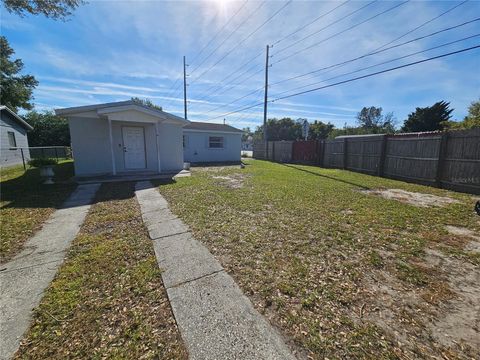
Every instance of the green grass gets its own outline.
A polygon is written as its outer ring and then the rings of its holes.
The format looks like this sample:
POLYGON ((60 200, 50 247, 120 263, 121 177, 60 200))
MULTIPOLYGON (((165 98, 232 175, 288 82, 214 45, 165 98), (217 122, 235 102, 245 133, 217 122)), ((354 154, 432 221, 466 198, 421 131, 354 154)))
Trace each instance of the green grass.
MULTIPOLYGON (((160 191, 169 201, 173 209, 192 229, 196 237, 206 244, 233 276, 258 309, 262 312, 292 340, 294 345, 314 358, 366 358, 426 357, 429 352, 439 355, 446 349, 427 335, 421 313, 416 308, 432 314, 438 309, 438 303, 422 303, 409 306, 395 302, 389 308, 373 295, 373 286, 385 276, 385 284, 401 298, 404 291, 416 298, 437 291, 436 301, 445 301, 451 295, 442 269, 425 264, 424 257, 426 248, 437 248, 463 262, 479 265, 478 256, 473 256, 454 244, 444 228, 445 224, 461 226, 480 231, 480 225, 473 211, 474 199, 468 195, 345 171, 305 166, 283 165, 254 160, 242 170, 236 167, 193 169, 193 177, 178 179, 176 183, 159 187, 160 191), (443 208, 423 208, 363 193, 361 189, 393 188, 451 197, 461 201, 443 208), (400 346, 394 334, 395 329, 376 321, 377 309, 392 311, 393 322, 405 331, 407 339, 400 346), (243 180, 243 186, 234 186, 224 177, 243 180)), ((458 349, 448 349, 454 354, 458 349)))
POLYGON ((180 337, 161 278, 152 245, 140 215, 140 210, 135 198, 133 183, 103 184, 97 194, 96 202, 90 210, 78 236, 74 241, 67 257, 35 312, 33 323, 23 340, 20 348, 16 355, 16 359, 187 359, 187 354, 180 337))
POLYGON ((24 244, 42 225, 49 216, 68 196, 73 190, 75 186, 67 182, 73 175, 73 161, 63 161, 54 167, 56 181, 61 182, 53 185, 42 185, 39 173, 39 169, 31 168, 24 171, 23 166, 16 166, 0 169, 0 192, 1 196, 0 203, 0 263, 6 262, 21 250, 24 244))

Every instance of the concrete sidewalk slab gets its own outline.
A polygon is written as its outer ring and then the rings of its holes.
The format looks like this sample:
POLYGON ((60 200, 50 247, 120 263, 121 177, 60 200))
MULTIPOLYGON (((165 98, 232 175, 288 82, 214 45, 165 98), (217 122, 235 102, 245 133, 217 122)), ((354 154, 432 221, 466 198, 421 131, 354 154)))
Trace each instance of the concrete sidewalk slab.
POLYGON ((6 264, 1 265, 0 280, 0 359, 10 359, 18 348, 22 337, 29 325, 31 320, 32 310, 38 306, 45 290, 56 274, 58 267, 63 261, 67 250, 71 242, 76 236, 84 220, 93 199, 100 184, 79 185, 60 209, 54 212, 44 224, 42 229, 35 234, 25 245, 24 250, 6 264))
POLYGON ((165 200, 154 186, 147 181, 136 184, 136 193, 149 234, 153 242, 158 264, 162 272, 162 277, 178 326, 189 352, 189 359, 295 359, 282 338, 254 308, 250 301, 205 246, 193 238, 191 232, 184 232, 180 234, 173 234, 175 229, 189 229, 166 208, 162 208, 165 200))
POLYGON ((187 232, 188 228, 180 219, 176 218, 177 219, 172 219, 164 221, 159 222, 148 227, 149 235, 152 240, 163 237, 175 235, 187 232))
POLYGON ((154 248, 159 266, 162 270, 162 277, 166 288, 173 287, 192 280, 223 270, 221 265, 203 245, 193 239, 191 233, 183 233, 183 234, 171 236, 154 240, 154 248))

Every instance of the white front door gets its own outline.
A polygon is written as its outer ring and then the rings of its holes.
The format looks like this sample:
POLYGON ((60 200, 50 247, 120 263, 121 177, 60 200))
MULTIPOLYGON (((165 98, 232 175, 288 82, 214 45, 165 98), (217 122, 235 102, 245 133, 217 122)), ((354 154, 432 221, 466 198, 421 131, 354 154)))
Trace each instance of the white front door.
POLYGON ((144 127, 128 127, 126 126, 122 128, 124 155, 125 169, 129 170, 134 169, 146 169, 145 144, 144 127))

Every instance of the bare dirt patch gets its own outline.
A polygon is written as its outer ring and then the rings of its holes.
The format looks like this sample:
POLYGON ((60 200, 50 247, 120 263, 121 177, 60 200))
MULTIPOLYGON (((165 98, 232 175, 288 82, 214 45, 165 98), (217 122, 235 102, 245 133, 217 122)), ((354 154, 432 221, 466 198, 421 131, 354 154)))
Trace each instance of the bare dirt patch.
POLYGON ((465 250, 470 251, 476 253, 480 253, 480 235, 469 229, 463 227, 459 227, 450 225, 447 225, 446 228, 449 233, 453 235, 460 236, 466 238, 470 240, 465 246, 465 250))
POLYGON ((447 205, 455 203, 459 203, 459 201, 448 197, 444 197, 428 194, 407 191, 399 189, 378 189, 374 190, 362 190, 362 192, 369 194, 380 196, 385 198, 400 201, 412 205, 420 207, 430 207, 434 206, 439 207, 443 207, 447 205))
POLYGON ((426 249, 424 261, 414 265, 421 266, 428 274, 428 269, 435 269, 435 277, 426 280, 424 285, 418 286, 413 286, 400 282, 390 269, 378 269, 366 276, 367 292, 374 303, 362 309, 363 320, 371 321, 393 336, 398 343, 403 355, 408 358, 419 353, 440 353, 446 356, 460 352, 475 358, 480 355, 480 304, 478 300, 480 296, 480 268, 474 265, 456 258, 446 255, 438 250, 426 249), (434 338, 435 342, 427 341, 434 338))
POLYGON ((246 177, 246 175, 241 173, 234 173, 229 175, 223 176, 212 176, 213 180, 214 179, 220 180, 220 183, 225 186, 234 189, 242 188, 244 185, 244 181, 246 177))

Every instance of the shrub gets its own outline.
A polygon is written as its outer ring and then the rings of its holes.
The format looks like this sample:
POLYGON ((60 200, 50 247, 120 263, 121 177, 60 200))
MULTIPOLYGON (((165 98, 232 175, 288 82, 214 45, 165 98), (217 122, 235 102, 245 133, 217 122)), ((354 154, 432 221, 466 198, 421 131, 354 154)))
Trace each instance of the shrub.
POLYGON ((36 158, 38 159, 33 159, 28 162, 28 163, 31 167, 35 167, 37 168, 45 166, 56 165, 57 163, 57 161, 55 159, 51 158, 36 158))

